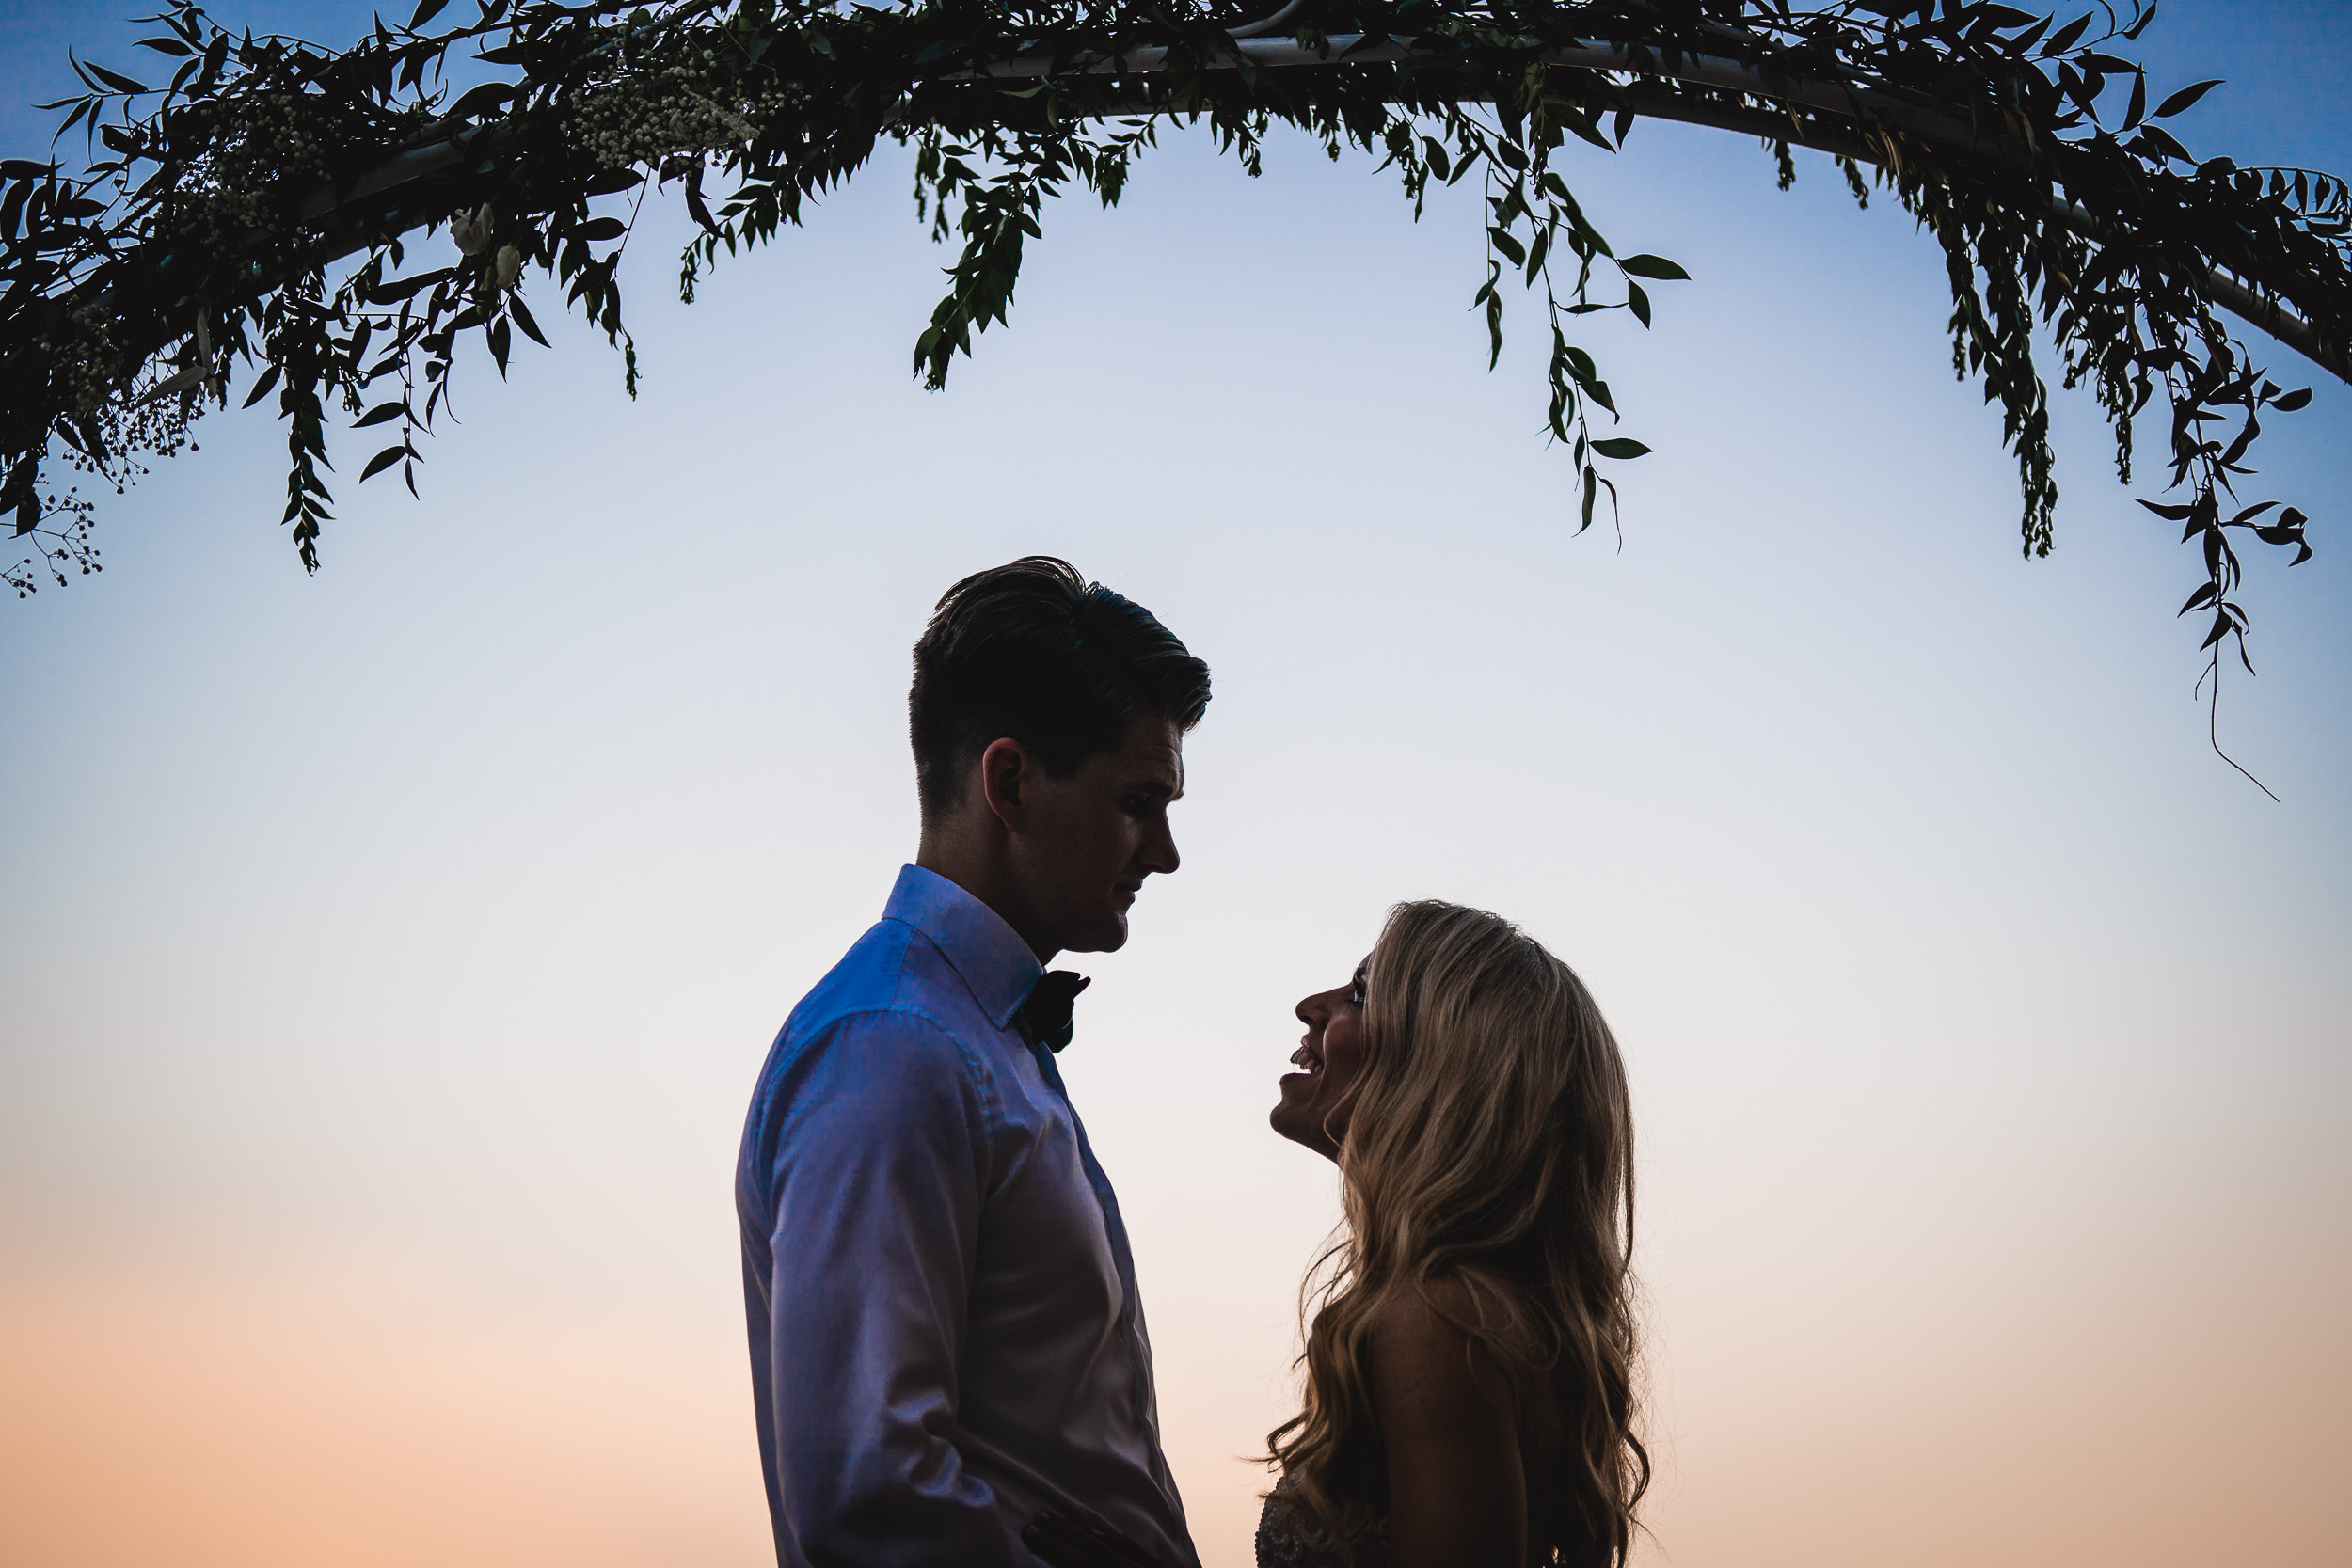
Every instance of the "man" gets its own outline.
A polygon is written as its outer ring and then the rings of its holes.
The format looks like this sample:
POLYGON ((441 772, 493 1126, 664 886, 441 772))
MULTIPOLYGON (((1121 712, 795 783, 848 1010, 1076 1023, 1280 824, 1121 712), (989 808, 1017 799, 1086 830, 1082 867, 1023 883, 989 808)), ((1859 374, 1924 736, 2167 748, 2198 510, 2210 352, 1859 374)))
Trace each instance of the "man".
POLYGON ((1053 1053, 1071 1038, 1070 1002, 1084 980, 1041 967, 1059 951, 1115 951, 1127 941, 1127 912, 1146 877, 1179 865, 1166 814, 1183 790, 1182 742, 1209 701, 1209 671, 1146 610, 1053 558, 1032 557, 966 578, 948 591, 916 646, 910 712, 922 823, 916 864, 902 869, 882 917, 792 1012, 764 1066, 747 1119, 737 1186, 759 1437, 779 1561, 786 1568, 1034 1564, 1019 1532, 1041 1509, 1126 1536, 1168 1568, 1198 1564, 1160 1446, 1149 1347, 1119 1205, 1063 1089, 1053 1053))

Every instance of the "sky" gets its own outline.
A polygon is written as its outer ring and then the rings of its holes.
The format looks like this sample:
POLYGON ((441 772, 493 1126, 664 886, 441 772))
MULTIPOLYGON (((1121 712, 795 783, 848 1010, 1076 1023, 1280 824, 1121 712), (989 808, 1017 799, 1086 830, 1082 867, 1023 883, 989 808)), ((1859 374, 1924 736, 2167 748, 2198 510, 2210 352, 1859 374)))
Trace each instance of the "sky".
MULTIPOLYGON (((877 914, 916 832, 902 713, 908 650, 941 589, 1025 552, 1056 552, 1154 610, 1216 672, 1175 823, 1184 868, 1144 890, 1126 951, 1096 957, 1065 1071, 1134 1233, 1171 1455, 1207 1568, 1248 1564, 1264 1433, 1291 1409, 1297 1279, 1337 1215, 1332 1169, 1265 1130, 1300 996, 1343 981, 1395 899, 1442 895, 1509 914, 1580 969, 1624 1043, 1636 1096, 1651 1492, 1642 1562, 1685 1568, 2317 1564, 2349 1560, 2352 1009, 2352 391, 2253 338, 2312 404, 2271 423, 2253 483, 2312 514, 2315 560, 2249 562, 2257 677, 2224 687, 2223 736, 2275 804, 2208 749, 2195 628, 2171 617, 2200 567, 2113 480, 2106 435, 2086 397, 2055 393, 2062 493, 2053 556, 2020 559, 2014 470, 1978 391, 1950 378, 1940 257, 1889 203, 1860 212, 1819 157, 1786 195, 1745 138, 1645 123, 1620 155, 1576 150, 1565 172, 1615 245, 1681 261, 1650 332, 1603 315, 1587 337, 1647 458, 1623 468, 1624 525, 1578 535, 1566 454, 1544 445, 1536 314, 1486 372, 1477 207, 1456 191, 1414 223, 1390 178, 1283 140, 1258 182, 1171 130, 1116 210, 1051 209, 1011 315, 934 395, 906 374, 941 277, 892 157, 676 303, 675 214, 640 230, 625 277, 645 384, 632 404, 613 353, 529 280, 554 349, 518 348, 505 387, 477 352, 411 498, 353 479, 373 442, 335 437, 337 512, 307 578, 281 527, 283 432, 261 411, 212 415, 186 453, 101 510, 105 572, 0 610, 0 810, 11 825, 0 915, 0 1559, 27 1567, 760 1564, 769 1552, 745 1370, 730 1174, 752 1079, 788 1007, 877 914)), ((2223 75, 2180 133, 2196 150, 2352 172, 2352 15, 2342 7, 2169 2, 2142 46, 2157 89, 2223 75)), ((119 63, 133 33, 100 8, 0 0, 0 139, 36 151, 68 45, 119 63)), ((348 32, 362 8, 222 4, 215 14, 348 32)))

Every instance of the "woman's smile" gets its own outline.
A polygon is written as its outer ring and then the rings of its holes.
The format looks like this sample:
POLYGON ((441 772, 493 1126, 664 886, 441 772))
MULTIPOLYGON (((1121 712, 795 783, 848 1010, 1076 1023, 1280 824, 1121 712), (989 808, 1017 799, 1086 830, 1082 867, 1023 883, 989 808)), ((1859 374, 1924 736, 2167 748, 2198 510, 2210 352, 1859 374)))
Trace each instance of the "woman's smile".
POLYGON ((1346 985, 1305 998, 1297 1005, 1295 1015, 1308 1030, 1288 1061, 1300 1070, 1280 1077, 1279 1101, 1268 1118, 1276 1132, 1336 1160, 1346 1124, 1348 1097, 1364 1060, 1363 1005, 1368 959, 1346 985))

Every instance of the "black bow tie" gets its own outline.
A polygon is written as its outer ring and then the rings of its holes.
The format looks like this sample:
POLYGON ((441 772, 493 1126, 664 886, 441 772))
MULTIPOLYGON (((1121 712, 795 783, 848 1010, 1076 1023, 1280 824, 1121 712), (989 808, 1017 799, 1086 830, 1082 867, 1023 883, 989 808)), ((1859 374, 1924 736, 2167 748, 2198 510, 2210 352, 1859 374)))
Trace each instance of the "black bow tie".
POLYGON ((1044 972, 1013 1017, 1013 1024, 1025 1040, 1032 1046, 1042 1044, 1057 1054, 1073 1037, 1073 1007, 1075 996, 1091 983, 1089 977, 1068 971, 1044 972))

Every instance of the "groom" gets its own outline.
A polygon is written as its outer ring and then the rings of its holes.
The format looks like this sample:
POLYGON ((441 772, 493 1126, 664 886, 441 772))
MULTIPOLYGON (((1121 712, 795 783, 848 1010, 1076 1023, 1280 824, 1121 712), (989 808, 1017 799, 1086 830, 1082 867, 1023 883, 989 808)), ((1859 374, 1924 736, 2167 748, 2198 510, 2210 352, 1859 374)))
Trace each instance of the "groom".
POLYGON ((755 1406, 778 1560, 785 1568, 1033 1565, 1019 1531, 1042 1509, 1122 1533, 1169 1568, 1198 1564, 1158 1436, 1150 1352, 1119 1205, 1065 1092, 1054 1055, 1072 1038, 1071 1001, 1085 980, 1041 969, 1058 951, 1115 951, 1127 941, 1127 912, 1147 875, 1179 866, 1166 813, 1183 790, 1182 743, 1209 701, 1209 671, 1147 610, 1050 557, 1031 557, 968 578, 946 592, 915 648, 910 721, 923 827, 915 864, 902 869, 882 917, 792 1012, 763 1068, 748 1116, 737 1181, 755 1406))

